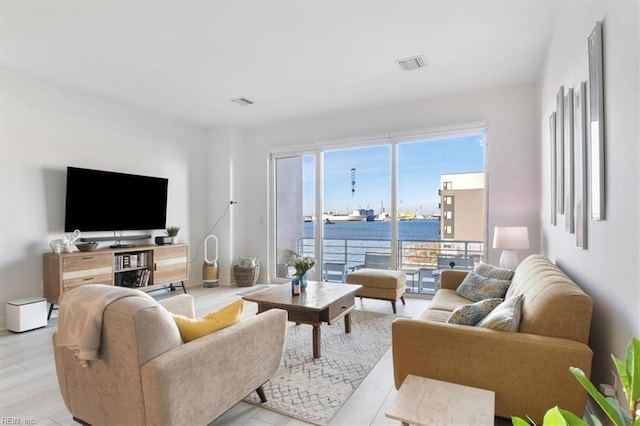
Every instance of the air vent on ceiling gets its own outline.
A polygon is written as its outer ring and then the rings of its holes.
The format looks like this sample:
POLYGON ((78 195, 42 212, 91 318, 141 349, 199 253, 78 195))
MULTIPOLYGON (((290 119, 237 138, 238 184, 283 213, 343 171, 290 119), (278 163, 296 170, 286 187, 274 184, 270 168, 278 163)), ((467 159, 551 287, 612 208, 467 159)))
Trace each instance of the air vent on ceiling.
POLYGON ((412 57, 400 60, 397 61, 402 70, 406 71, 418 69, 426 66, 426 61, 423 55, 412 57))
POLYGON ((232 102, 242 106, 248 106, 253 104, 254 102, 246 98, 242 97, 238 98, 236 98, 230 101, 232 102))

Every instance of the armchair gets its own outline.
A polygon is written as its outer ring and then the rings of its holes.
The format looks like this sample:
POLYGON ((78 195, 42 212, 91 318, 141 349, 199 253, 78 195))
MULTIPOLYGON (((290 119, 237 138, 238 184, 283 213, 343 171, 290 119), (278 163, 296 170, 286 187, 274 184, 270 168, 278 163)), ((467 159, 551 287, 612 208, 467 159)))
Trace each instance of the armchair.
MULTIPOLYGON (((96 425, 167 425, 208 424, 256 389, 262 400, 266 400, 261 386, 278 370, 283 357, 287 318, 286 312, 274 309, 188 343, 183 343, 176 325, 168 311, 190 316, 194 314, 193 296, 184 294, 163 301, 166 309, 154 300, 144 297, 127 297, 111 303, 104 311, 99 356, 86 367, 82 366, 69 348, 56 345, 57 333, 53 335, 55 363, 59 386, 66 406, 76 420, 96 425)), ((58 327, 74 327, 71 315, 67 324, 58 324, 58 327)))

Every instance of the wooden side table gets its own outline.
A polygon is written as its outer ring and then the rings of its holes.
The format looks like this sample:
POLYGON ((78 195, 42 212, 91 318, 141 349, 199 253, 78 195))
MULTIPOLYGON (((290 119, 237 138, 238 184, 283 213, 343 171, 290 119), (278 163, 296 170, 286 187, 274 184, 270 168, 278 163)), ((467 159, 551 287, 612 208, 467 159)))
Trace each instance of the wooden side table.
POLYGON ((481 425, 494 426, 495 392, 412 375, 408 375, 401 387, 395 399, 386 413, 386 417, 400 421, 404 425, 416 425, 420 426, 435 425, 481 425))

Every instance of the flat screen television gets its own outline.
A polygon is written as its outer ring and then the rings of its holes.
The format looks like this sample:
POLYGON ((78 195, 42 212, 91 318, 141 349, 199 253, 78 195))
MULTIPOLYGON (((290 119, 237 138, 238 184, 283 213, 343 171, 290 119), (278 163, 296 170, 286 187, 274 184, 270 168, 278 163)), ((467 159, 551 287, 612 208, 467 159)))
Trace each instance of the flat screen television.
POLYGON ((72 167, 67 167, 65 225, 65 232, 71 232, 77 229, 82 232, 103 231, 148 230, 165 229, 166 221, 168 179, 162 178, 72 167))

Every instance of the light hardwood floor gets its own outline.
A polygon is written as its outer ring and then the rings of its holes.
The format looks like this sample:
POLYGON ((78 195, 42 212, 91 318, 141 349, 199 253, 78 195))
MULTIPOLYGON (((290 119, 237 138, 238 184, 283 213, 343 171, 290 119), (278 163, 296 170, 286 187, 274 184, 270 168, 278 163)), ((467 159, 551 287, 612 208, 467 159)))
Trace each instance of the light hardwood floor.
MULTIPOLYGON (((0 423, 51 425, 76 425, 63 402, 58 388, 53 356, 51 338, 57 327, 57 320, 53 317, 45 328, 17 334, 5 331, 0 334, 0 423)), ((399 423, 386 418, 384 414, 396 393, 393 383, 391 350, 389 350, 342 407, 331 421, 330 425, 398 425, 399 423)), ((214 421, 211 425, 302 425, 306 423, 251 404, 240 402, 214 421)), ((198 317, 241 296, 236 295, 242 288, 222 286, 214 289, 197 287, 188 288, 188 293, 195 296, 196 310, 198 317)), ((418 315, 427 307, 428 299, 405 297, 407 305, 398 304, 398 316, 413 317, 418 315)), ((356 300, 357 309, 388 313, 392 313, 390 302, 367 299, 356 300)), ((254 303, 246 302, 245 316, 254 316, 258 308, 254 303)), ((156 297, 171 297, 155 292, 156 297)))

